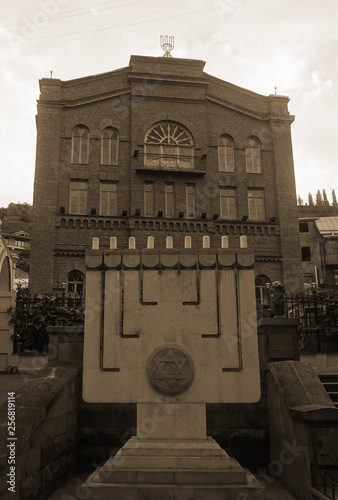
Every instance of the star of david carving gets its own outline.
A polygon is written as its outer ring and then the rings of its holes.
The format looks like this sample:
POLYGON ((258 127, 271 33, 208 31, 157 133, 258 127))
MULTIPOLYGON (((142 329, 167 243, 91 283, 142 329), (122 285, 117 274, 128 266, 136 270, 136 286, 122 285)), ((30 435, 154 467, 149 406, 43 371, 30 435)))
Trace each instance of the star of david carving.
POLYGON ((194 371, 192 362, 190 356, 181 349, 175 346, 158 349, 154 355, 149 360, 147 366, 147 375, 152 385, 158 390, 167 394, 171 394, 183 391, 192 381, 194 371))
POLYGON ((324 457, 328 457, 332 462, 333 464, 337 464, 338 454, 338 434, 337 429, 331 429, 326 429, 318 436, 321 447, 319 451, 319 454, 322 460, 326 462, 324 457))

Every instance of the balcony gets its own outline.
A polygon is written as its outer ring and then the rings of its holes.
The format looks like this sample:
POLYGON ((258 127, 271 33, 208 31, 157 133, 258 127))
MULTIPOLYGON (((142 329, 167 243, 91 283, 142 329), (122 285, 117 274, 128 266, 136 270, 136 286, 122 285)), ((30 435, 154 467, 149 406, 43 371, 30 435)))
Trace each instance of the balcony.
POLYGON ((325 260, 325 264, 328 265, 338 265, 338 254, 336 253, 334 254, 332 254, 326 255, 325 260))
POLYGON ((199 157, 195 156, 181 155, 173 155, 142 153, 135 149, 134 156, 137 159, 136 172, 149 172, 149 171, 182 173, 192 175, 198 175, 203 176, 206 172, 206 154, 199 157))

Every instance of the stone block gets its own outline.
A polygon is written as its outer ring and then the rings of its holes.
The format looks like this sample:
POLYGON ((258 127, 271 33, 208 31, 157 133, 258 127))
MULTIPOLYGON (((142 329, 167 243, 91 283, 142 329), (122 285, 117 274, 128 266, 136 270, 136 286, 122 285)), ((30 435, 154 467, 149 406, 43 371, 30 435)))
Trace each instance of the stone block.
POLYGON ((165 406, 165 415, 161 412, 157 404, 147 403, 138 404, 137 419, 137 435, 140 437, 144 436, 153 439, 206 439, 206 424, 205 405, 201 404, 188 404, 182 403, 178 404, 174 403, 173 404, 167 403, 165 406))
POLYGON ((33 448, 28 450, 25 454, 25 476, 29 476, 34 474, 35 473, 40 469, 41 463, 41 446, 37 446, 33 448))

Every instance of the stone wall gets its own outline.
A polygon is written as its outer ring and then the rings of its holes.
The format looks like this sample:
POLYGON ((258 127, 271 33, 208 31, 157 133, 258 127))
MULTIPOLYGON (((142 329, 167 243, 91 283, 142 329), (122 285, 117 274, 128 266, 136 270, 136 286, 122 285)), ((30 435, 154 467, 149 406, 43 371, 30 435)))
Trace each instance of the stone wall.
MULTIPOLYGON (((42 500, 48 498, 49 494, 76 471, 77 455, 77 390, 79 368, 73 365, 65 364, 50 364, 32 375, 27 375, 23 385, 16 393, 16 438, 15 444, 16 458, 15 468, 16 476, 16 484, 15 493, 8 493, 6 481, 1 483, 0 499, 27 500, 37 499, 42 500)), ((8 451, 7 444, 7 400, 0 409, 2 424, 0 428, 1 442, 0 454, 1 476, 5 477, 8 472, 7 455, 8 451)))
POLYGON ((267 471, 285 485, 297 499, 306 500, 312 500, 313 472, 320 473, 323 466, 337 476, 338 472, 338 409, 336 409, 312 367, 304 363, 295 361, 281 361, 271 364, 271 370, 267 378, 269 421, 269 427, 271 458, 267 471))

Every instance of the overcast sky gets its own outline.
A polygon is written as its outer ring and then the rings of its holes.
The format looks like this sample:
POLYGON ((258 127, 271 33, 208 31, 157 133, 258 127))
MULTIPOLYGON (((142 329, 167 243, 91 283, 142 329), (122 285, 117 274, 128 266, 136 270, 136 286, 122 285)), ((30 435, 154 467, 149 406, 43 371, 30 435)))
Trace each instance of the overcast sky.
POLYGON ((35 158, 36 130, 35 125, 36 101, 39 96, 38 80, 53 73, 53 77, 67 80, 109 71, 127 66, 131 55, 161 56, 163 52, 159 44, 160 34, 175 36, 173 56, 206 60, 205 71, 212 75, 263 95, 276 93, 289 96, 289 110, 296 118, 292 126, 292 134, 297 191, 306 202, 309 192, 325 189, 331 201, 331 189, 338 189, 337 152, 338 78, 338 4, 337 0, 138 0, 112 0, 99 2, 95 0, 16 0, 9 3, 2 1, 0 9, 0 61, 1 143, 0 207, 13 202, 32 202, 35 158))

